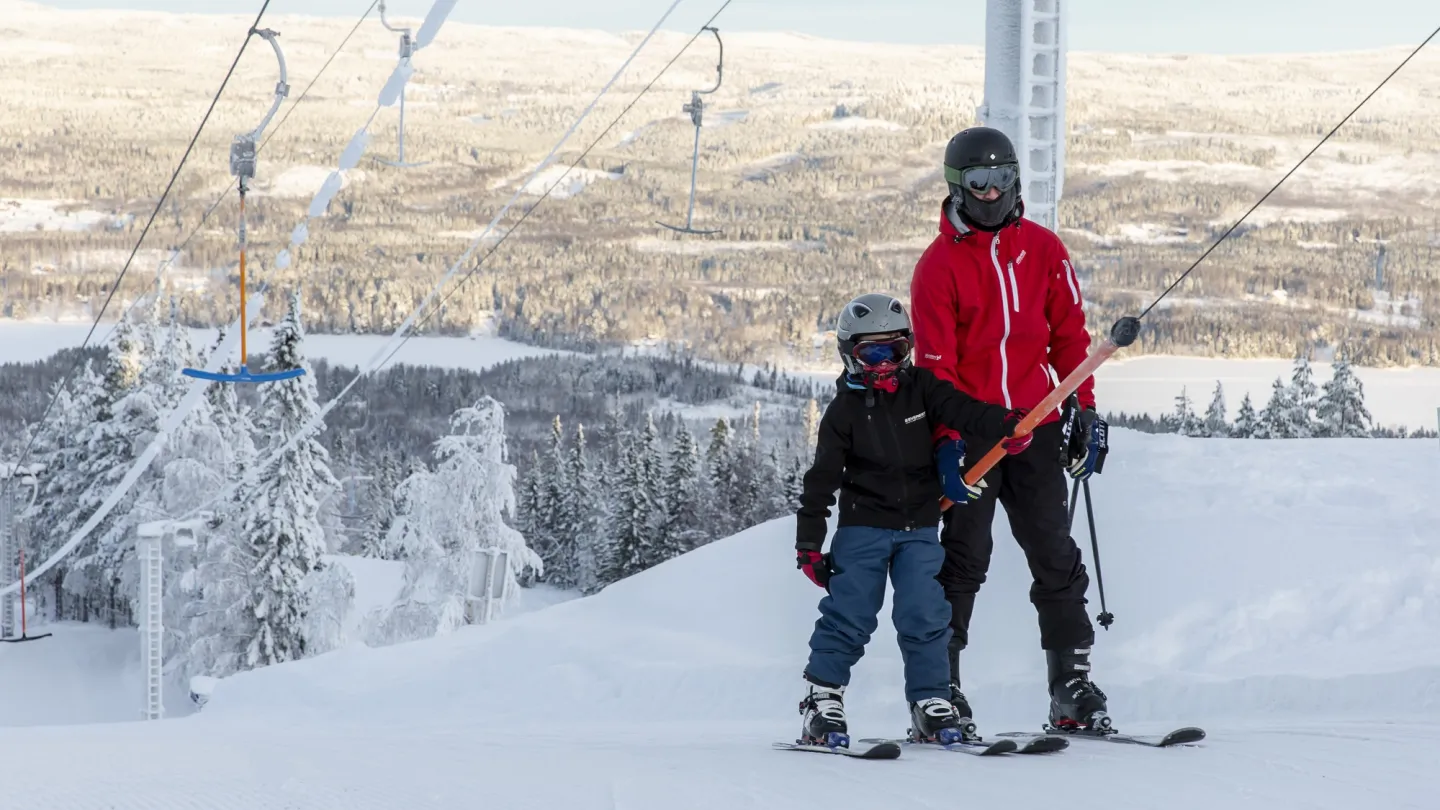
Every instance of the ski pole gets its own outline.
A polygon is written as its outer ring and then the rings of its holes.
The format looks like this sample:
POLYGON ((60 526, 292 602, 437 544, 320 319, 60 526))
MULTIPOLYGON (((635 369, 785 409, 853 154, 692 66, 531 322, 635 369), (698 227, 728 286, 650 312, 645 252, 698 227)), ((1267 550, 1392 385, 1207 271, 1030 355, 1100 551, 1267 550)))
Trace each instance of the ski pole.
MULTIPOLYGON (((1107 610, 1103 582, 1103 577, 1098 550, 1098 543, 1090 491, 1089 480, 1084 480, 1083 485, 1092 550, 1092 555, 1095 566, 1096 577, 1101 603, 1101 612, 1097 617, 1098 623, 1107 630, 1114 620, 1114 616, 1107 610)), ((1072 496, 1071 510, 1073 516, 1074 501, 1072 496)))

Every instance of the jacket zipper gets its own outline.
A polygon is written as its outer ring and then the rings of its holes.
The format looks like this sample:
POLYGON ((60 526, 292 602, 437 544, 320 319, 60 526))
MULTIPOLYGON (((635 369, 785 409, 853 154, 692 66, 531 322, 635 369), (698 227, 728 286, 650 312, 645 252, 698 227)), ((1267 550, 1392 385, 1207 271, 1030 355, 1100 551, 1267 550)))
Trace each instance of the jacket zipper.
MULTIPOLYGON (((898 476, 901 484, 901 513, 905 523, 905 531, 914 531, 914 523, 909 512, 909 504, 908 485, 903 464, 899 464, 898 476)), ((893 419, 887 418, 885 422, 890 433, 895 451, 899 454, 902 447, 898 433, 895 428, 893 419)))
POLYGON ((1000 235, 997 231, 992 240, 990 248, 990 254, 996 274, 1002 300, 1002 310, 1004 330, 999 347, 999 351, 1001 362, 1001 377, 1000 386, 1003 399, 1006 408, 1013 408, 1008 386, 1008 357, 1006 351, 1006 347, 1011 328, 1010 315, 1010 304, 1006 291, 1006 280, 998 256, 998 246, 1000 235))

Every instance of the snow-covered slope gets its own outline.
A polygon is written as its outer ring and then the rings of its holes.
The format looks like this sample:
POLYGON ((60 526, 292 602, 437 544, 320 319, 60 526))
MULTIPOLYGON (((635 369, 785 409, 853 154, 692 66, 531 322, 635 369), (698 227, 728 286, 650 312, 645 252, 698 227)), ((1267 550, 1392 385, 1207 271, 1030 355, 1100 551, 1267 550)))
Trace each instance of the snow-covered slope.
MULTIPOLYGON (((1064 794, 1070 807, 1136 808, 1431 807, 1429 746, 1397 745, 1412 738, 1440 744, 1433 722, 1440 713, 1440 548, 1440 501, 1432 493, 1440 462, 1431 443, 1380 440, 1254 441, 1199 440, 1116 431, 1106 472, 1093 483, 1109 607, 1118 619, 1096 644, 1096 674, 1123 729, 1140 732, 1198 723, 1211 733, 1200 747, 1161 751, 1077 742, 1060 755, 987 760, 914 750, 895 763, 869 763, 769 750, 768 743, 795 735, 805 644, 821 593, 793 568, 792 518, 773 521, 644 572, 595 595, 440 639, 380 649, 354 647, 302 662, 246 673, 223 682, 201 715, 163 723, 0 731, 7 772, 29 774, 12 798, 28 807, 290 807, 701 808, 1022 806, 1064 794)), ((977 607, 966 682, 984 731, 1037 728, 1045 709, 1043 665, 1023 561, 1000 520, 992 573, 977 607)), ((903 734, 905 719, 893 630, 883 621, 846 697, 857 736, 903 734)))

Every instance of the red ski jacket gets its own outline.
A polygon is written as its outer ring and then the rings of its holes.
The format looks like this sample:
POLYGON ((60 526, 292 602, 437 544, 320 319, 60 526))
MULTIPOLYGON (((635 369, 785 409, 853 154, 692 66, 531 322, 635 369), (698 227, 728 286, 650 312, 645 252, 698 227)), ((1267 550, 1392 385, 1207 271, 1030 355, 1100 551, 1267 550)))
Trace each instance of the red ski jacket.
MULTIPOLYGON (((911 283, 911 319, 915 337, 914 362, 979 400, 1012 408, 1033 408, 1087 357, 1090 346, 1077 276, 1062 241, 1047 228, 1023 218, 999 231, 957 230, 941 207, 940 233, 919 259, 911 283)), ((1095 407, 1093 376, 1084 380, 1077 393, 1081 407, 1095 407)), ((1041 424, 1059 419, 1059 409, 1045 417, 1041 424)))

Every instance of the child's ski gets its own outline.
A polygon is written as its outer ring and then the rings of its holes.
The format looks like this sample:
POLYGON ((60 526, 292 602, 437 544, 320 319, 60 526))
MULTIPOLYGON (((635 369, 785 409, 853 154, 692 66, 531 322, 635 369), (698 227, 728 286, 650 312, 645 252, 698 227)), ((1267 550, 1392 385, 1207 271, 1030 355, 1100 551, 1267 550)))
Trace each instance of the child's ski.
POLYGON ((977 756, 988 756, 1019 752, 1020 746, 1015 740, 1005 739, 990 741, 957 742, 947 744, 913 741, 905 738, 889 740, 878 738, 867 738, 859 741, 863 743, 893 744, 903 747, 917 747, 969 754, 977 756))
MULTIPOLYGON (((898 759, 901 754, 900 746, 890 741, 874 740, 874 744, 853 748, 842 746, 828 746, 813 744, 774 742, 771 747, 781 750, 791 750, 840 755, 863 759, 898 759)), ((868 740, 861 740, 862 743, 873 742, 868 740)))

